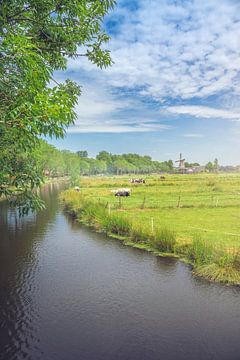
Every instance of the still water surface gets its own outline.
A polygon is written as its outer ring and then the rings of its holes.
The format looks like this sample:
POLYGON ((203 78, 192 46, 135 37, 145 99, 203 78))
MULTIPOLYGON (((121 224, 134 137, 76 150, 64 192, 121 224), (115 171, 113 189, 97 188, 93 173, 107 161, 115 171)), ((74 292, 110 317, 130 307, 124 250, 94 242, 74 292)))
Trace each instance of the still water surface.
POLYGON ((187 267, 183 264, 174 260, 157 258, 142 251, 125 247, 117 241, 109 239, 103 235, 95 234, 73 222, 63 214, 57 200, 59 185, 47 185, 42 190, 42 195, 47 203, 47 209, 39 214, 29 216, 19 221, 9 209, 5 203, 1 203, 0 232, 0 360, 24 359, 39 360, 164 360, 240 360, 240 292, 238 288, 216 285, 194 278, 187 267))

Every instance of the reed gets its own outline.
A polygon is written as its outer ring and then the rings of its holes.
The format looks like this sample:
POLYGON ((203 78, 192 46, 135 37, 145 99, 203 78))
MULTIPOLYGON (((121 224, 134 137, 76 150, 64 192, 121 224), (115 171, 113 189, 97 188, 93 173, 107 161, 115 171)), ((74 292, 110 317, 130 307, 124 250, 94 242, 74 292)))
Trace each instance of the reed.
POLYGON ((160 228, 162 229, 157 229, 153 236, 152 243, 154 247, 155 248, 160 251, 163 252, 173 253, 174 251, 174 247, 176 244, 176 233, 173 231, 167 228, 160 228))
POLYGON ((124 236, 129 236, 131 231, 132 224, 131 223, 127 218, 122 215, 118 214, 113 214, 111 215, 106 215, 105 219, 103 219, 102 224, 104 229, 106 233, 110 233, 119 235, 124 236))
POLYGON ((202 239, 199 235, 195 235, 195 236, 191 244, 188 246, 186 255, 191 262, 197 266, 208 264, 212 262, 214 258, 214 250, 212 244, 207 241, 202 239))
POLYGON ((139 224, 137 226, 136 224, 132 226, 131 230, 130 237, 133 242, 140 243, 149 243, 151 240, 153 236, 146 228, 139 224))

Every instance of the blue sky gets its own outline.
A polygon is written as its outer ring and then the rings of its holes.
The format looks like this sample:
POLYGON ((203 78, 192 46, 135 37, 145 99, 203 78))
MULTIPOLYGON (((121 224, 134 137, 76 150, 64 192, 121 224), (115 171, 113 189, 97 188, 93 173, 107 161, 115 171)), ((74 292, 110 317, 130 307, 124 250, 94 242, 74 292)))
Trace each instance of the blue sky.
POLYGON ((130 0, 119 0, 117 6, 105 19, 104 25, 112 38, 108 45, 114 62, 113 66, 105 70, 100 70, 83 58, 68 61, 68 71, 55 73, 58 81, 70 78, 82 85, 83 93, 76 108, 77 120, 74 126, 68 129, 64 140, 50 140, 55 146, 75 151, 86 149, 92 157, 102 149, 115 153, 133 152, 150 155, 157 160, 176 159, 181 151, 188 160, 204 163, 217 157, 222 164, 240 164, 240 1, 236 0, 130 0))

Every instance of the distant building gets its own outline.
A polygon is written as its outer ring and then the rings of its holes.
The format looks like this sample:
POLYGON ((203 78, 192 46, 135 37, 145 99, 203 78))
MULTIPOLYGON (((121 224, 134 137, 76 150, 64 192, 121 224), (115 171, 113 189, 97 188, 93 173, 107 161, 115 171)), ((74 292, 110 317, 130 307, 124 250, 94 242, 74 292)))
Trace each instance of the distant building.
POLYGON ((240 172, 240 165, 235 166, 227 165, 225 166, 220 166, 219 169, 220 171, 225 172, 240 172))

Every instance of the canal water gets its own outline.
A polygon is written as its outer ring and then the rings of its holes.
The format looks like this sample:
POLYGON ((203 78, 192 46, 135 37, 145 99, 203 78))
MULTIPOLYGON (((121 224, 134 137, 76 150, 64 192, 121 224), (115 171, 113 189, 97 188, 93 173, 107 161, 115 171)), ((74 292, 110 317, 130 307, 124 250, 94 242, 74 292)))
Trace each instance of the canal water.
POLYGON ((47 185, 40 190, 48 208, 37 215, 30 215, 19 221, 14 212, 10 211, 6 203, 1 203, 0 230, 0 360, 7 360, 113 360, 240 360, 240 288, 211 284, 192 276, 189 268, 180 262, 174 260, 157 258, 145 252, 123 246, 120 242, 92 232, 80 226, 64 215, 57 200, 60 185, 47 185))

